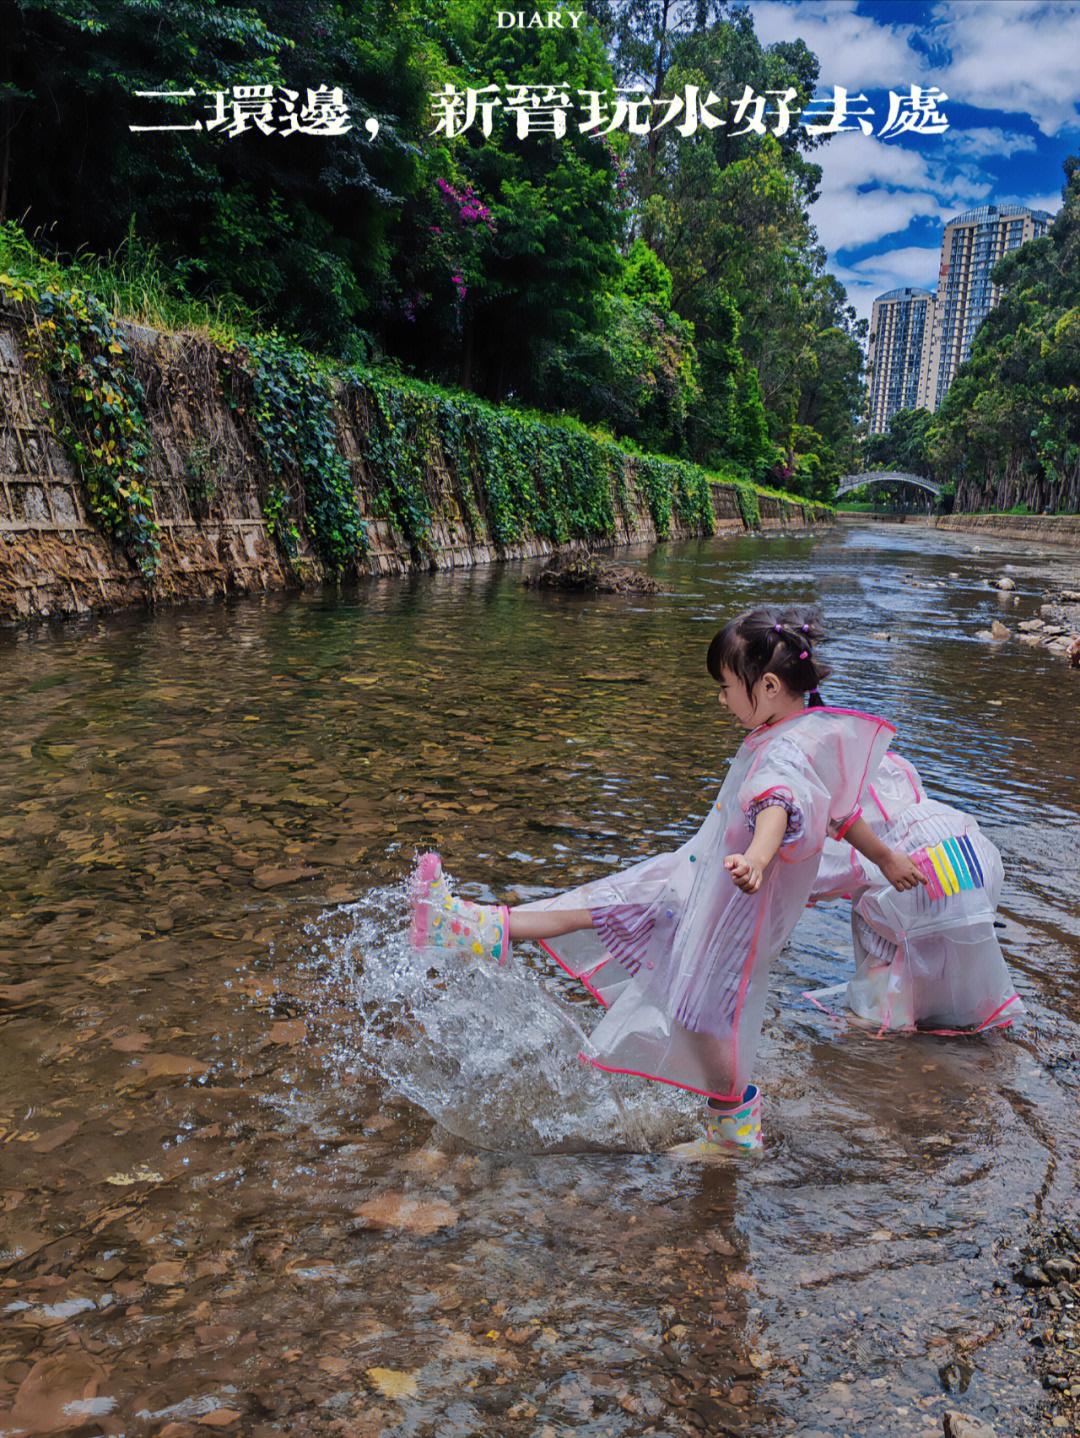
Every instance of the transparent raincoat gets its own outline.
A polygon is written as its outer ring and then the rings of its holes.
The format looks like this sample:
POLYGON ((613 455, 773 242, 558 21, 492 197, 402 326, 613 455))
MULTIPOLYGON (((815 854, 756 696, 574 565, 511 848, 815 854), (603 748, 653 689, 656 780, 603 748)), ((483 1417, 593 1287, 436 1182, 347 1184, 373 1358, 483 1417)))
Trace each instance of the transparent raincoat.
POLYGON ((810 898, 827 832, 838 831, 857 810, 895 731, 885 721, 851 711, 816 706, 749 734, 734 757, 718 797, 695 836, 683 846, 564 893, 524 906, 528 909, 589 908, 594 928, 544 942, 545 949, 570 973, 580 979, 607 1011, 592 1035, 588 1061, 607 1071, 637 1074, 723 1099, 740 1098, 749 1079, 762 1023, 769 970, 810 898), (748 848, 757 814, 771 804, 780 804, 788 814, 786 835, 756 894, 742 894, 722 865, 725 857, 748 848))
POLYGON ((851 897, 856 972, 846 987, 846 1005, 856 1016, 885 1030, 912 1028, 951 1033, 1007 1024, 1023 1010, 998 944, 993 922, 1002 882, 1001 855, 969 815, 928 797, 915 767, 892 752, 887 754, 862 799, 863 817, 888 847, 906 852, 928 877, 928 885, 902 892, 895 891, 877 867, 843 842, 827 839, 809 902, 851 897))

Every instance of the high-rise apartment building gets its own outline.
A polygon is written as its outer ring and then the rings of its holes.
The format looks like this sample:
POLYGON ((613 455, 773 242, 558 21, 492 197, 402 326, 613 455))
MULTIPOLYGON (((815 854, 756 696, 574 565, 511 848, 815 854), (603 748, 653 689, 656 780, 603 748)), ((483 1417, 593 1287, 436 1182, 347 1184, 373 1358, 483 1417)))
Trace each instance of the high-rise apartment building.
POLYGON ((893 413, 901 409, 927 407, 927 354, 930 347, 936 299, 929 291, 909 287, 892 290, 878 297, 873 306, 870 330, 869 353, 871 371, 869 433, 885 433, 893 413))
POLYGON ((889 291, 874 302, 871 323, 870 348, 871 371, 869 433, 885 432, 893 413, 902 408, 938 409, 961 363, 969 357, 972 340, 980 324, 1000 300, 1000 290, 989 277, 998 260, 1027 241, 1044 235, 1053 218, 1050 213, 1019 206, 990 204, 953 217, 945 226, 936 295, 914 287, 889 291))
POLYGON ((926 408, 936 412, 949 388, 959 366, 969 357, 972 340, 980 324, 1000 300, 1000 291, 990 278, 993 268, 1003 256, 1029 240, 1044 235, 1053 217, 1049 213, 1012 205, 987 205, 961 214, 947 222, 943 238, 932 335, 927 354, 926 408))

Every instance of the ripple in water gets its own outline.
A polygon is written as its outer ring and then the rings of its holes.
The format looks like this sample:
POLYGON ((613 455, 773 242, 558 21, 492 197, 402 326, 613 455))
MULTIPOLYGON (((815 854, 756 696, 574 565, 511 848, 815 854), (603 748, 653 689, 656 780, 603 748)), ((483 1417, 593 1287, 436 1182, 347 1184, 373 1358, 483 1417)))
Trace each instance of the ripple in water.
POLYGON ((357 1016, 353 1031, 339 1031, 335 1058, 342 1068, 376 1073, 455 1136, 485 1149, 533 1152, 654 1151, 690 1136, 698 1126, 699 1101, 680 1091, 597 1071, 579 1059, 599 1011, 560 999, 550 986, 559 982, 542 973, 532 945, 518 946, 506 966, 464 962, 442 949, 414 953, 408 937, 407 885, 371 889, 359 901, 324 916, 315 927, 330 963, 329 987, 348 990, 357 1016))

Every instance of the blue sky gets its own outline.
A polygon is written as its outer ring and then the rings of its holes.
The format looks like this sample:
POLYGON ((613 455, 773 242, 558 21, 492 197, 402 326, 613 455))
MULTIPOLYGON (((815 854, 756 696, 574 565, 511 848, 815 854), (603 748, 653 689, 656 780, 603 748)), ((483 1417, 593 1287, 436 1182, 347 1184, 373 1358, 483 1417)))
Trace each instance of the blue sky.
POLYGON ((987 203, 1018 203, 1055 213, 1059 208, 1065 156, 1080 150, 1080 0, 748 0, 758 36, 764 45, 801 36, 820 61, 819 93, 831 93, 836 84, 866 95, 875 109, 875 129, 885 122, 889 88, 906 93, 911 84, 940 87, 950 98, 940 106, 951 126, 942 134, 880 139, 857 132, 840 134, 811 155, 823 168, 822 194, 811 214, 833 271, 843 282, 859 314, 868 318, 874 297, 891 288, 910 284, 934 290, 944 223, 957 213, 987 203))

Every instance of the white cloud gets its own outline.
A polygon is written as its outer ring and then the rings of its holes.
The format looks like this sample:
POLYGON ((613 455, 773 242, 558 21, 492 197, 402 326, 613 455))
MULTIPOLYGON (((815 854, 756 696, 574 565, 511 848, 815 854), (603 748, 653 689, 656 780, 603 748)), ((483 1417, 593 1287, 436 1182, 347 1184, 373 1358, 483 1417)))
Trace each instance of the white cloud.
POLYGON ((1061 209, 1062 203, 1060 191, 1056 191, 1051 194, 1038 196, 1024 195, 1005 195, 1000 198, 999 203, 1004 204, 1014 204, 1037 210, 1048 211, 1053 217, 1061 209))
POLYGON ((758 0, 751 6, 755 32, 764 45, 801 38, 821 62, 820 84, 824 90, 838 84, 854 92, 866 87, 889 88, 910 83, 921 71, 921 56, 909 46, 908 39, 918 28, 911 25, 883 26, 870 17, 855 14, 856 0, 796 0, 796 4, 780 0, 758 0))
POLYGON ((832 256, 839 250, 857 249, 893 234, 901 235, 917 217, 946 221, 952 215, 982 202, 991 192, 992 185, 978 177, 960 174, 945 178, 946 163, 942 156, 856 134, 840 135, 811 156, 822 168, 821 196, 810 213, 821 242, 832 256))
POLYGON ((880 284, 882 289, 910 286, 926 289, 932 292, 936 289, 940 258, 940 245, 929 247, 910 246, 868 257, 853 263, 847 271, 862 282, 880 284))
POLYGON ((990 156, 1007 158, 1016 153, 1038 151, 1034 136, 1015 133, 1008 133, 999 128, 977 127, 965 130, 949 130, 945 139, 946 149, 969 158, 984 158, 990 156))
POLYGON ((998 112, 997 122, 927 137, 919 144, 887 142, 855 132, 840 134, 808 157, 822 168, 821 196, 810 215, 858 314, 868 317, 873 300, 887 289, 911 285, 935 289, 939 249, 925 246, 926 227, 910 228, 919 218, 943 225, 955 215, 991 200, 1057 212, 1060 197, 999 194, 986 163, 1040 151, 1035 138, 1000 123, 1000 113, 1028 116, 1047 137, 1080 126, 1080 88, 1076 84, 1076 58, 1080 53, 1080 0, 937 0, 924 24, 884 23, 856 12, 857 0, 750 0, 756 34, 765 45, 801 37, 820 60, 822 93, 840 84, 852 92, 937 85, 957 104, 998 112), (896 248, 862 261, 843 258, 895 236, 896 248))
POLYGON ((1080 104, 1076 83, 1076 61, 1080 51, 1080 0, 941 0, 931 9, 929 25, 879 23, 873 16, 856 14, 854 0, 757 0, 751 5, 756 33, 765 45, 801 37, 820 60, 822 89, 840 84, 853 91, 861 88, 902 89, 913 83, 939 86, 954 102, 978 108, 1030 116, 1045 135, 1052 136, 1067 128, 1080 128, 1080 104))
POLYGON ((926 248, 909 246, 866 258, 848 266, 834 265, 832 270, 846 287, 849 300, 860 316, 869 320, 874 300, 887 291, 908 286, 935 292, 940 258, 940 246, 926 248))
POLYGON ((981 108, 1029 115, 1048 137, 1080 124, 1076 82, 1077 57, 1080 53, 1080 0, 1027 0, 1023 3, 1002 3, 998 0, 942 0, 932 11, 932 35, 950 48, 951 60, 941 72, 943 88, 956 100, 981 108))

